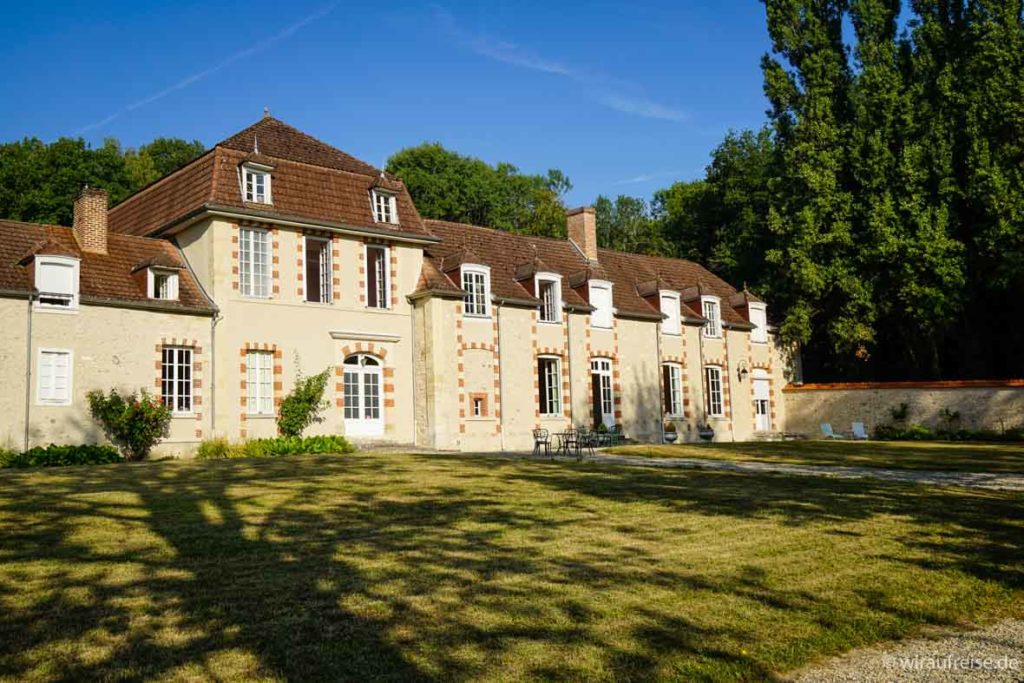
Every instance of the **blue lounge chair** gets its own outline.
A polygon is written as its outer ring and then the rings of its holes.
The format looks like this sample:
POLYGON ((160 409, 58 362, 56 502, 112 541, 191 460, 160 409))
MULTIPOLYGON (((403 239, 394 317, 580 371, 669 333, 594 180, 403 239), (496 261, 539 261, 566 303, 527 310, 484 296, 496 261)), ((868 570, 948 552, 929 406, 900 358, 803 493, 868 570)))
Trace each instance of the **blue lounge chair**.
POLYGON ((833 430, 831 423, 826 422, 820 424, 820 428, 823 436, 827 439, 844 439, 844 436, 840 434, 836 434, 833 430))
POLYGON ((865 426, 863 422, 852 422, 852 434, 854 440, 868 440, 869 437, 866 431, 865 426))

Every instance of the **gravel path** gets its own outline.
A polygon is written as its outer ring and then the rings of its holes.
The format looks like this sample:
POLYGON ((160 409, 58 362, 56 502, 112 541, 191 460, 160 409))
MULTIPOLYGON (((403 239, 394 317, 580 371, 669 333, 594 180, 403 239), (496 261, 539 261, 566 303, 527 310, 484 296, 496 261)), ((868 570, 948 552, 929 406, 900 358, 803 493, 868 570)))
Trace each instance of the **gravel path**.
POLYGON ((798 683, 886 683, 897 681, 937 683, 1012 682, 1024 681, 1024 620, 1006 620, 978 630, 956 633, 948 632, 932 638, 920 638, 882 644, 854 651, 789 674, 786 679, 798 683))
POLYGON ((656 458, 599 453, 593 456, 584 456, 584 462, 618 464, 670 468, 691 468, 738 472, 771 472, 803 476, 827 476, 841 478, 872 478, 888 481, 936 485, 951 485, 975 488, 1016 491, 1024 491, 1024 475, 997 473, 907 470, 859 467, 816 465, 803 465, 749 461, 725 461, 695 458, 656 458))

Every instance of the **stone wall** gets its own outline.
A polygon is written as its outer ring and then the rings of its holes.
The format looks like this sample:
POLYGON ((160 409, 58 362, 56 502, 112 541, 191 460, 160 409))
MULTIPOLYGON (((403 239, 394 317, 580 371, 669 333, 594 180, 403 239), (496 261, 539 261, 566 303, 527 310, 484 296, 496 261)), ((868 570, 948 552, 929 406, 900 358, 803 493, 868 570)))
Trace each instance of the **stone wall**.
POLYGON ((906 422, 921 424, 934 428, 942 424, 940 413, 945 409, 960 413, 960 424, 963 428, 999 430, 1024 425, 1024 380, 1001 380, 996 381, 898 382, 788 385, 783 392, 787 415, 786 431, 806 434, 815 438, 820 437, 820 422, 830 422, 836 431, 849 431, 854 420, 864 422, 869 433, 879 424, 892 422, 891 410, 905 403, 910 407, 906 422))

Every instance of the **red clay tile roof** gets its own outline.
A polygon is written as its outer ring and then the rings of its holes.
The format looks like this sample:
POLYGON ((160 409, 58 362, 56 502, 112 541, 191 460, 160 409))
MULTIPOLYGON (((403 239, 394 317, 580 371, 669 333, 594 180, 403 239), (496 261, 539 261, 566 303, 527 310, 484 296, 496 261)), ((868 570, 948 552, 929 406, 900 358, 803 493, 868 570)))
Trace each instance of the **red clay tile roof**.
POLYGON ((374 168, 271 117, 265 118, 217 145, 213 149, 184 167, 144 188, 110 210, 109 224, 112 231, 138 235, 151 235, 168 225, 207 206, 254 211, 271 221, 276 217, 344 224, 353 227, 430 236, 404 185, 374 168), (243 201, 239 172, 241 164, 254 159, 271 167, 271 204, 251 203, 243 201), (396 193, 399 223, 394 224, 376 223, 372 210, 370 190, 377 186, 396 193), (254 156, 253 141, 259 145, 259 154, 254 156))
POLYGON ((0 290, 29 293, 33 286, 29 268, 18 264, 25 254, 42 244, 52 245, 62 250, 63 254, 77 254, 80 259, 80 295, 84 303, 126 303, 166 310, 212 314, 215 309, 187 270, 174 246, 169 241, 115 234, 108 236, 108 255, 80 251, 70 228, 0 220, 0 290), (148 260, 182 268, 179 274, 179 301, 156 301, 148 298, 147 292, 132 275, 133 269, 140 263, 148 260))
MULTIPOLYGON (((425 220, 427 228, 442 240, 426 249, 426 258, 434 267, 432 271, 443 277, 441 263, 446 266, 464 252, 471 251, 480 257, 480 264, 491 268, 491 289, 495 296, 532 302, 537 301, 517 278, 522 276, 524 265, 542 263, 544 268, 563 276, 563 297, 568 305, 586 306, 586 279, 607 279, 613 283, 613 304, 620 315, 656 318, 661 315, 658 307, 638 292, 638 286, 649 288, 652 281, 662 288, 680 292, 698 287, 721 298, 723 321, 741 325, 747 321, 730 306, 730 297, 737 293, 736 289, 700 265, 686 260, 632 254, 604 249, 598 251, 598 264, 591 264, 570 241, 520 235, 482 227, 436 220, 425 220)), ((458 285, 458 270, 447 274, 453 286, 458 285)), ((691 320, 701 318, 695 313, 690 313, 684 308, 683 313, 691 320)))

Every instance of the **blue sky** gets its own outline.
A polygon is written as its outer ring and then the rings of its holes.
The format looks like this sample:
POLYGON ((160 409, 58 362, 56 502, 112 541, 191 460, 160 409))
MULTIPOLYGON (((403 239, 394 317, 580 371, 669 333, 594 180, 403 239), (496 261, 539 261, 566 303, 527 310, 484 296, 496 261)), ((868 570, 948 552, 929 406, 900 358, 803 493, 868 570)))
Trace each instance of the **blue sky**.
POLYGON ((531 173, 560 167, 574 183, 569 204, 589 203, 598 193, 644 196, 674 181, 701 177, 709 154, 728 129, 760 126, 766 110, 758 59, 768 49, 763 6, 754 0, 690 2, 550 2, 382 3, 241 1, 150 3, 122 1, 105 2, 6 3, 0 29, 0 141, 36 136, 48 141, 78 134, 96 145, 109 135, 132 147, 158 136, 194 137, 210 145, 255 121, 267 105, 274 116, 377 166, 399 148, 430 140, 491 162, 508 161, 531 173))

